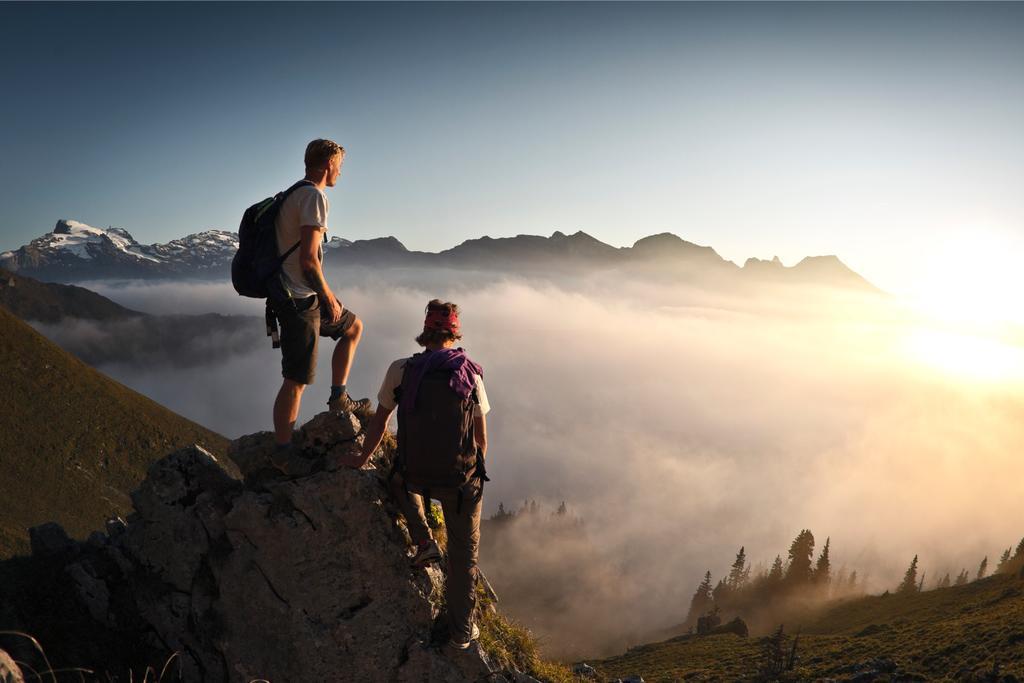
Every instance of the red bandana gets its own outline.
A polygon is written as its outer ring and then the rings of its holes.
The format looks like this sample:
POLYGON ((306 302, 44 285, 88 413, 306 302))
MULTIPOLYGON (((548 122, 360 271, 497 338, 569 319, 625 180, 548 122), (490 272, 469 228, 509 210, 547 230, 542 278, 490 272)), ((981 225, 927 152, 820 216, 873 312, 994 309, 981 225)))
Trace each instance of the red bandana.
POLYGON ((457 334, 459 330, 459 322, 458 315, 454 312, 447 314, 442 311, 436 310, 432 310, 427 312, 424 324, 424 330, 439 329, 457 334))

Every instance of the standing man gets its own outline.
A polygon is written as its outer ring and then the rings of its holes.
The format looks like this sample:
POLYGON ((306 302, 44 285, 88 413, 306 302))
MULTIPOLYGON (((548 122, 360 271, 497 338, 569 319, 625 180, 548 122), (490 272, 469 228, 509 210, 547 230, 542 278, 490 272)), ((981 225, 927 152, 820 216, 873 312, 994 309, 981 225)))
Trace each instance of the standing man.
POLYGON ((326 238, 329 203, 323 190, 336 185, 346 153, 343 147, 330 140, 319 139, 311 141, 305 151, 305 178, 283 203, 276 220, 276 233, 279 253, 283 255, 297 243, 282 265, 282 280, 287 297, 271 301, 281 327, 282 372, 284 379, 274 404, 273 415, 277 450, 273 459, 274 465, 290 476, 308 473, 309 463, 291 452, 291 440, 304 389, 313 382, 317 358, 318 336, 330 337, 336 341, 332 359, 332 384, 328 407, 332 412, 349 411, 370 403, 351 401, 346 390, 346 384, 363 328, 362 321, 350 310, 346 309, 327 284, 322 268, 322 243, 326 238))
POLYGON ((436 499, 441 503, 447 534, 448 571, 446 593, 452 647, 464 651, 480 634, 473 621, 483 488, 487 444, 486 415, 490 409, 482 378, 482 368, 468 357, 463 349, 452 347, 461 337, 457 305, 433 299, 427 306, 423 332, 415 339, 426 351, 395 361, 388 369, 378 395, 379 407, 367 427, 363 451, 345 465, 362 467, 379 444, 392 414, 398 408, 398 448, 389 486, 391 495, 401 509, 417 551, 411 561, 416 567, 440 560, 440 551, 431 534, 424 515, 424 500, 436 499))

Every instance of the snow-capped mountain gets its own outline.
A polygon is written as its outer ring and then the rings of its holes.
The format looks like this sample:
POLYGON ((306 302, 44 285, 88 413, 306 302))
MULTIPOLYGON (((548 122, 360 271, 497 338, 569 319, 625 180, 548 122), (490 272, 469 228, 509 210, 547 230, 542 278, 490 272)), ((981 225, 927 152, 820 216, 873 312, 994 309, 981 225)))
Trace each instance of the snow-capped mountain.
MULTIPOLYGON (((710 247, 694 244, 668 232, 642 238, 630 247, 612 247, 581 231, 570 235, 556 231, 549 237, 533 235, 500 238, 478 237, 437 253, 410 251, 394 236, 351 241, 333 235, 324 245, 326 269, 352 267, 393 268, 443 268, 531 274, 612 272, 612 278, 629 275, 722 283, 765 282, 812 283, 871 290, 876 289, 834 256, 807 257, 793 267, 785 267, 777 257, 769 262, 751 258, 741 267, 721 257, 710 247)), ((230 264, 238 246, 238 235, 232 231, 208 230, 163 244, 141 245, 123 228, 100 229, 72 220, 59 220, 54 230, 18 249, 0 254, 0 268, 43 280, 73 282, 105 278, 230 278, 230 264)))
POLYGON ((200 276, 207 274, 220 276, 225 273, 238 246, 237 233, 219 230, 211 230, 189 235, 164 244, 143 245, 138 243, 127 231, 119 228, 100 229, 77 221, 63 219, 58 221, 53 231, 33 240, 17 250, 0 253, 0 267, 11 271, 29 273, 38 277, 60 280, 112 277, 156 277, 181 275, 200 276))

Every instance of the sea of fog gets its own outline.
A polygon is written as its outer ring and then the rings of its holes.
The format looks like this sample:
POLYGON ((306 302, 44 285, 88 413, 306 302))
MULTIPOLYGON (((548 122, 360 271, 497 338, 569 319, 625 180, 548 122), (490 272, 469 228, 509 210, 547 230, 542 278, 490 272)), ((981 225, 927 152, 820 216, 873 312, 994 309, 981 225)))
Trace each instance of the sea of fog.
MULTIPOLYGON (((920 361, 905 341, 913 334, 898 307, 886 298, 807 288, 761 287, 753 291, 707 291, 692 285, 604 276, 591 279, 495 279, 486 273, 355 270, 330 276, 344 304, 362 317, 366 328, 349 384, 351 395, 375 397, 389 361, 413 353, 426 301, 435 297, 456 301, 462 309, 463 345, 483 367, 491 404, 489 474, 484 513, 532 499, 552 510, 562 500, 580 517, 603 561, 621 570, 607 600, 596 595, 591 610, 636 628, 669 626, 682 620, 694 589, 706 570, 721 577, 742 545, 753 562, 771 562, 802 528, 812 529, 820 545, 830 536, 833 568, 855 568, 876 592, 896 586, 914 554, 930 577, 976 569, 983 555, 994 565, 1001 551, 1024 536, 1019 486, 1024 470, 1024 394, 1019 383, 975 382, 920 361), (628 612, 611 596, 629 595, 628 612)), ((265 340, 244 351, 190 368, 164 366, 159 361, 106 363, 99 369, 172 409, 230 437, 271 427, 271 405, 280 382, 278 352, 265 340)), ((237 297, 228 283, 107 283, 86 285, 130 308, 153 313, 222 313, 262 315, 262 303, 237 297)), ((318 382, 306 391, 300 422, 326 407, 330 344, 321 345, 318 382)))

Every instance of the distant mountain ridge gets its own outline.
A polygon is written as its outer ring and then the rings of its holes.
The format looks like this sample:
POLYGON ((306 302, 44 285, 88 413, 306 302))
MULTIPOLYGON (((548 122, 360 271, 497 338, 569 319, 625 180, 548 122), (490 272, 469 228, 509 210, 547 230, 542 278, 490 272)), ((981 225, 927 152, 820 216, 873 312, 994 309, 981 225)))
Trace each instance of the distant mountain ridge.
POLYGON ((144 367, 169 363, 176 367, 190 367, 229 358, 265 343, 264 320, 260 317, 210 313, 198 315, 153 315, 128 309, 101 295, 79 286, 39 281, 0 269, 0 306, 27 322, 70 353, 93 366, 115 363, 144 367), (83 321, 95 323, 88 327, 88 334, 81 334, 83 321), (209 340, 215 337, 220 342, 210 346, 209 340))
MULTIPOLYGON (((504 272, 578 272, 617 269, 677 277, 712 275, 743 280, 812 283, 869 290, 876 288, 834 256, 809 256, 793 267, 785 267, 777 257, 770 261, 750 259, 741 267, 721 257, 713 248, 692 243, 668 232, 642 238, 629 247, 613 247, 581 231, 568 235, 558 230, 548 237, 522 234, 505 238, 479 237, 438 252, 411 251, 394 236, 352 241, 333 236, 325 245, 327 268, 336 266, 486 268, 504 272)), ((212 229, 163 244, 141 245, 126 231, 118 228, 104 230, 62 218, 53 231, 16 250, 0 253, 0 268, 47 280, 72 281, 105 278, 226 278, 239 241, 236 233, 212 229)))
POLYGON ((68 317, 99 321, 108 321, 144 317, 143 313, 126 308, 103 296, 79 286, 44 282, 14 274, 0 268, 0 304, 23 320, 47 323, 57 323, 68 317))

